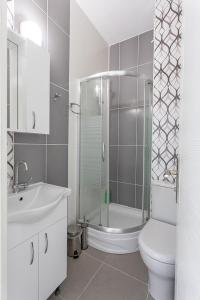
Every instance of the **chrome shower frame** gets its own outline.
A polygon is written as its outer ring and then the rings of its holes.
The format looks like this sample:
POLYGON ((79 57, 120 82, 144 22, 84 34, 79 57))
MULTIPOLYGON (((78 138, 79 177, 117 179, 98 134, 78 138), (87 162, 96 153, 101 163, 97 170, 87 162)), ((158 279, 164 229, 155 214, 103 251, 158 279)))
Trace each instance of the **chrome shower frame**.
MULTIPOLYGON (((118 234, 122 234, 138 232, 142 229, 146 222, 148 218, 149 217, 145 218, 144 215, 144 208, 142 207, 142 219, 143 224, 133 227, 123 229, 121 228, 113 228, 100 225, 95 225, 84 219, 84 220, 80 218, 80 148, 79 150, 79 192, 78 211, 78 221, 79 223, 86 222, 88 225, 88 227, 95 229, 102 232, 109 233, 118 234)), ((113 77, 120 77, 124 76, 143 79, 145 84, 151 84, 152 86, 152 81, 135 72, 134 72, 127 70, 121 70, 119 71, 111 71, 98 73, 87 77, 85 77, 80 80, 80 84, 94 79, 101 79, 101 88, 102 86, 102 80, 105 79, 109 79, 113 77)), ((144 200, 144 185, 143 188, 143 193, 142 191, 143 197, 143 202, 144 200)), ((79 134, 80 132, 80 128, 81 124, 79 121, 79 134)), ((151 212, 148 212, 148 217, 150 213, 151 212)), ((144 125, 144 129, 145 131, 145 127, 144 125)), ((143 167, 144 169, 144 165, 143 163, 143 167)), ((108 208, 109 210, 109 206, 108 204, 108 208)))

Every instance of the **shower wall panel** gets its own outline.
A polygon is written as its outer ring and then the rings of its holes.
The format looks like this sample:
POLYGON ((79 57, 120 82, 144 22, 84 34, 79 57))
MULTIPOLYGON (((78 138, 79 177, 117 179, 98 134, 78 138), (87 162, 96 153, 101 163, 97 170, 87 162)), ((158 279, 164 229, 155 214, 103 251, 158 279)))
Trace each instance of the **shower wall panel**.
POLYGON ((129 70, 141 75, 138 79, 129 77, 112 78, 110 84, 110 139, 109 143, 110 161, 110 183, 111 201, 117 203, 131 207, 142 208, 143 165, 144 135, 144 115, 145 111, 144 86, 144 80, 147 79, 153 80, 153 31, 149 31, 140 35, 114 45, 110 46, 110 70, 129 70))

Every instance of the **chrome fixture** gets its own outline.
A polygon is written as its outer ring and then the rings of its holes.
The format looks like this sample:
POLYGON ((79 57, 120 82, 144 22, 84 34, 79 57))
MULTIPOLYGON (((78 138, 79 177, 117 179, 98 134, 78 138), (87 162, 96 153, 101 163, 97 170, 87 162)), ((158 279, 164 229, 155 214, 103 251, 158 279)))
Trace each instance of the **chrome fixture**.
POLYGON ((80 105, 74 102, 71 102, 70 104, 70 108, 71 112, 77 115, 81 114, 80 113, 80 112, 74 110, 73 107, 74 106, 78 107, 80 111, 80 105))
POLYGON ((139 76, 140 75, 135 72, 126 70, 122 70, 118 71, 119 70, 115 70, 113 71, 103 72, 92 75, 81 79, 80 82, 88 81, 93 79, 104 78, 102 79, 107 79, 118 76, 122 77, 122 76, 138 78, 139 76))
POLYGON ((26 182, 22 183, 19 184, 19 168, 22 164, 24 167, 26 173, 28 170, 28 166, 27 162, 23 161, 20 161, 15 164, 14 173, 14 174, 13 191, 15 192, 19 192, 21 190, 27 189, 26 188, 29 184, 32 179, 32 177, 29 177, 26 182))
POLYGON ((33 119, 32 129, 35 129, 36 127, 36 115, 35 111, 32 111, 32 115, 33 119))
POLYGON ((173 178, 173 183, 175 183, 175 188, 174 188, 176 192, 176 203, 178 203, 179 191, 179 159, 177 156, 176 169, 171 170, 167 169, 165 171, 163 177, 163 181, 167 181, 167 182, 171 183, 171 178, 173 178))
POLYGON ((34 261, 35 252, 34 249, 34 245, 32 241, 31 244, 31 251, 32 255, 31 256, 30 265, 32 265, 34 261))
POLYGON ((61 97, 61 94, 55 93, 53 99, 55 102, 61 97))
POLYGON ((171 177, 177 176, 177 170, 172 170, 166 169, 163 175, 163 181, 168 181, 170 184, 171 180, 170 182, 171 177))

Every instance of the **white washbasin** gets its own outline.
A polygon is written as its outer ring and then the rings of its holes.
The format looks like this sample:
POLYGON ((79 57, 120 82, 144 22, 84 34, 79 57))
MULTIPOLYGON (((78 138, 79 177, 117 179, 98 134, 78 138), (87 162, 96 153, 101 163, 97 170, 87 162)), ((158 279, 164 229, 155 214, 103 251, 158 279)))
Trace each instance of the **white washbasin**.
POLYGON ((57 186, 44 183, 38 183, 29 186, 26 190, 18 193, 10 194, 8 197, 8 223, 28 223, 35 222, 40 219, 44 217, 49 213, 64 199, 71 194, 71 190, 67 188, 57 186))

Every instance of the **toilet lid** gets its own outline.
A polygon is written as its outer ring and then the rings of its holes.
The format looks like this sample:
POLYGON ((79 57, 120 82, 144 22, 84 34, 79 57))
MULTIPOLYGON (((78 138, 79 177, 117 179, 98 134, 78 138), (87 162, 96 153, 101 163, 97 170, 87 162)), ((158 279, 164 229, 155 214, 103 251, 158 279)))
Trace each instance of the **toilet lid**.
POLYGON ((144 227, 141 232, 139 236, 139 243, 140 247, 147 255, 156 260, 167 264, 175 264, 175 258, 176 236, 176 226, 165 223, 159 221, 154 219, 150 219, 144 227))

